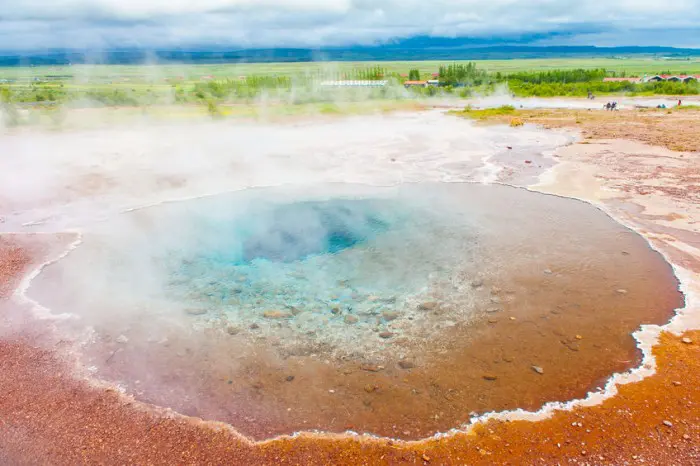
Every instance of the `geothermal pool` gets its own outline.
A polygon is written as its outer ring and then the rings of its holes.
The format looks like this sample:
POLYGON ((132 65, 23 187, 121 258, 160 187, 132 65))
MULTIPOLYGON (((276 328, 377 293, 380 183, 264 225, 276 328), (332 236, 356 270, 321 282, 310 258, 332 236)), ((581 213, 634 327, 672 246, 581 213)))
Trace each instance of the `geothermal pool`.
POLYGON ((83 336, 80 358, 96 377, 115 383, 138 399, 202 418, 227 422, 256 440, 306 430, 339 432, 350 430, 406 439, 420 438, 461 426, 476 414, 518 408, 537 409, 548 401, 573 399, 601 386, 611 373, 635 366, 639 357, 632 334, 641 324, 666 322, 681 300, 670 267, 643 239, 589 204, 502 185, 426 182, 384 187, 339 183, 257 188, 146 207, 82 223, 83 242, 65 258, 43 269, 27 294, 57 313, 72 314, 75 318, 61 323, 65 332, 83 336))

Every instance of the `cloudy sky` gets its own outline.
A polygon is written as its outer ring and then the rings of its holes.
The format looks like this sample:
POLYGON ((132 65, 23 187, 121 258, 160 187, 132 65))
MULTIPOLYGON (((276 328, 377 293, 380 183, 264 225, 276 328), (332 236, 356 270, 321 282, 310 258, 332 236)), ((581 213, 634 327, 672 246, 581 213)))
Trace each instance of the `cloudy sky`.
POLYGON ((153 47, 213 45, 244 47, 309 47, 372 44, 417 36, 484 38, 519 43, 578 45, 664 45, 700 48, 700 0, 326 0, 0 0, 0 50, 58 47, 85 48, 107 48, 117 46, 153 47))

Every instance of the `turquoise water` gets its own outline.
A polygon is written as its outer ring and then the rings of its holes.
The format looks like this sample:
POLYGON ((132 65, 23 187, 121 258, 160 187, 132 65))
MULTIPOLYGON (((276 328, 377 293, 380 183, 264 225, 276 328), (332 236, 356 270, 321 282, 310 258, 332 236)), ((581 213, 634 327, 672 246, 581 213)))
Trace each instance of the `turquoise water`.
POLYGON ((411 303, 441 280, 446 280, 459 262, 472 256, 476 242, 473 230, 465 224, 455 229, 456 217, 441 216, 428 205, 420 206, 402 199, 337 199, 291 202, 281 199, 246 202, 244 207, 221 200, 205 209, 207 219, 191 218, 192 212, 171 212, 177 216, 184 214, 189 221, 188 236, 197 240, 168 250, 165 256, 169 292, 195 314, 216 313, 232 323, 242 326, 266 322, 266 313, 275 312, 291 322, 299 331, 312 332, 326 324, 350 322, 358 327, 376 327, 396 319, 396 315, 414 307, 411 303))

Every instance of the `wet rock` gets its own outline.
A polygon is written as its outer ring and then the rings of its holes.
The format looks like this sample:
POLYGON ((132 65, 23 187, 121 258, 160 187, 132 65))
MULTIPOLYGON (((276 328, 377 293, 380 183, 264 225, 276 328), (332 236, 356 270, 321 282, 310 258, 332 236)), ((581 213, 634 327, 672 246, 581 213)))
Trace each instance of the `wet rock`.
POLYGON ((408 360, 402 360, 398 362, 398 366, 401 368, 406 370, 411 369, 415 367, 415 365, 412 361, 408 360))
POLYGON ((291 313, 285 311, 275 310, 267 310, 269 311, 264 311, 263 316, 264 318, 271 319, 285 319, 291 317, 291 313))
POLYGON ((190 308, 185 310, 185 312, 190 315, 197 316, 206 314, 208 312, 206 309, 196 308, 190 308))
POLYGON ((289 375, 291 376, 287 376, 285 380, 288 382, 293 382, 291 381, 295 380, 295 376, 293 375, 289 375))
POLYGON ((240 331, 241 330, 237 327, 232 325, 228 325, 226 330, 228 334, 233 336, 234 335, 238 334, 240 331))
POLYGON ((485 380, 489 381, 493 381, 497 380, 498 377, 494 374, 485 374, 481 377, 485 380))
POLYGON ((351 324, 349 325, 355 324, 359 321, 358 317, 357 317, 353 315, 346 315, 344 319, 344 322, 347 324, 351 324))
POLYGON ((437 309, 438 305, 440 305, 436 302, 434 301, 430 301, 428 302, 424 302, 418 305, 418 309, 424 311, 431 311, 437 309))
POLYGON ((384 311, 382 314, 383 319, 387 321, 392 321, 396 320, 399 316, 399 314, 395 311, 384 311))
POLYGON ((379 365, 371 363, 365 363, 360 366, 360 369, 365 371, 374 372, 378 372, 383 370, 384 366, 379 365))
POLYGON ((681 341, 682 343, 687 344, 689 345, 693 343, 693 340, 689 338, 685 337, 681 339, 681 341))
POLYGON ((544 374, 544 371, 542 367, 537 366, 533 365, 532 367, 531 365, 532 370, 537 373, 541 375, 544 374))
POLYGON ((383 331, 379 333, 379 337, 383 339, 389 339, 393 337, 394 335, 394 333, 387 331, 383 331))

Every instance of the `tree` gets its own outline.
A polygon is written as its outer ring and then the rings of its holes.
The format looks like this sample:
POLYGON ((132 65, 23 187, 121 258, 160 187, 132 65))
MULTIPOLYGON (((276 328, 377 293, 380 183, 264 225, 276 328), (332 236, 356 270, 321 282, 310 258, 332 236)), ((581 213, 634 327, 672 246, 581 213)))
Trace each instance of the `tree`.
POLYGON ((412 81, 416 81, 420 80, 420 71, 417 69, 412 69, 409 71, 408 78, 408 79, 412 81))

